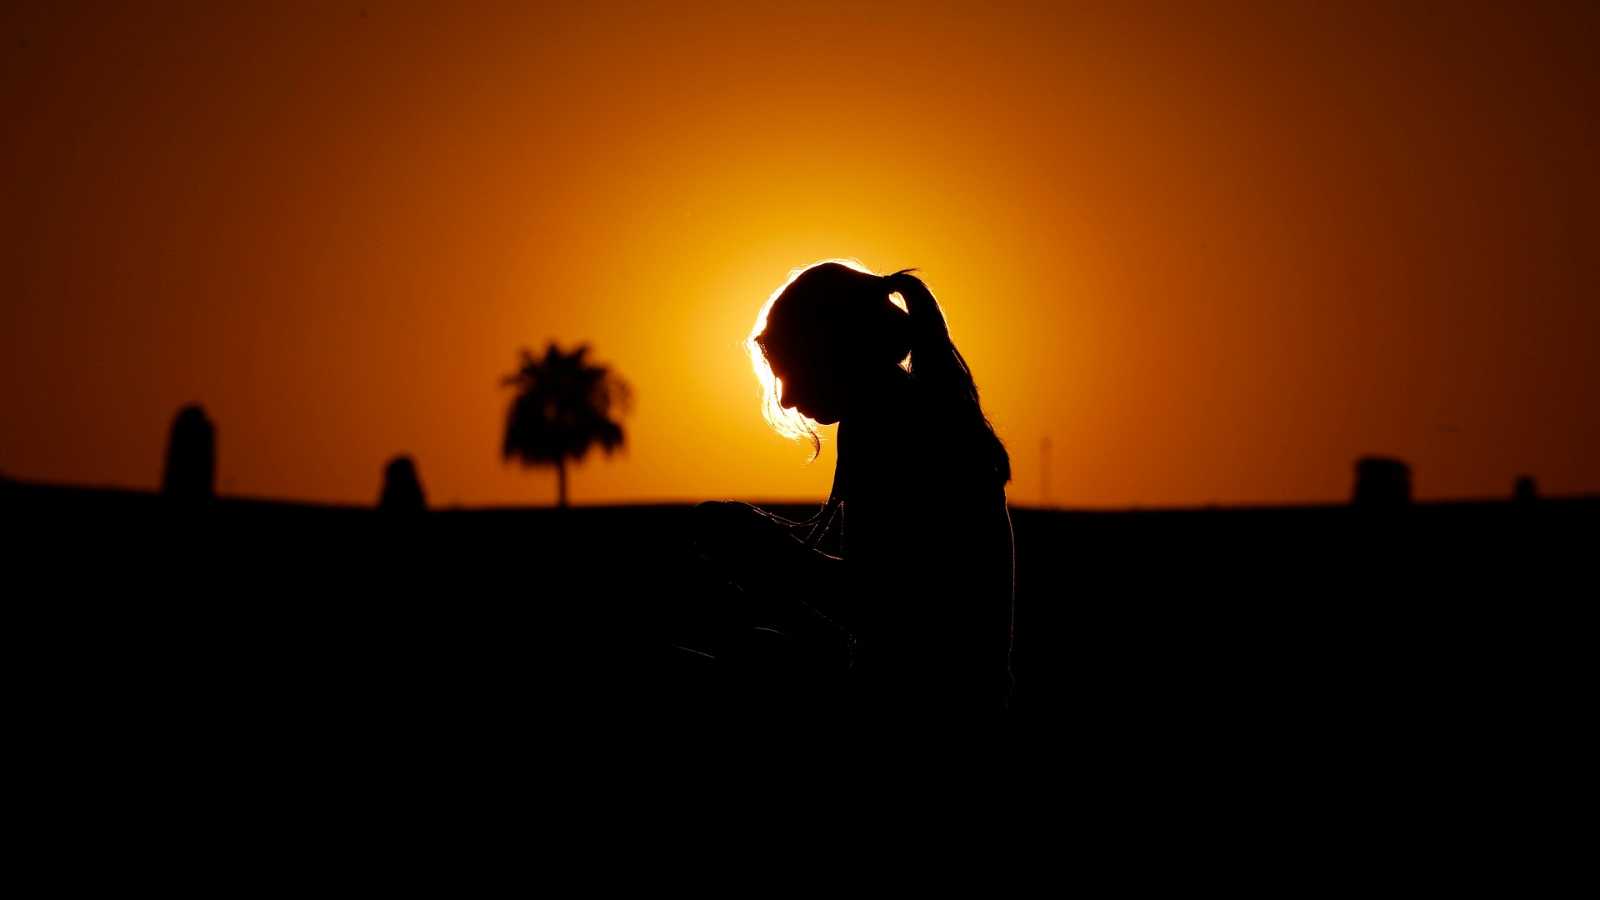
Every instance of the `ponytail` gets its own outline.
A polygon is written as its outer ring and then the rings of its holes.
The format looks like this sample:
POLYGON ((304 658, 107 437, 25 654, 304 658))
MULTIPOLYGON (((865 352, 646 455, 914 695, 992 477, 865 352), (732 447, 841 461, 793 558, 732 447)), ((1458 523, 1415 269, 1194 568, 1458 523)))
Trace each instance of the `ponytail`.
POLYGON ((981 408, 975 381, 964 358, 954 344, 941 308, 926 284, 910 268, 882 277, 887 293, 899 293, 905 301, 910 327, 910 373, 935 401, 949 402, 960 408, 966 421, 961 424, 976 433, 989 463, 1003 483, 1010 480, 1011 473, 1008 454, 981 408))
POLYGON ((968 395, 976 403, 976 389, 969 368, 953 343, 941 308, 924 282, 908 269, 884 277, 888 291, 900 293, 906 304, 910 325, 911 369, 921 383, 940 391, 968 395))

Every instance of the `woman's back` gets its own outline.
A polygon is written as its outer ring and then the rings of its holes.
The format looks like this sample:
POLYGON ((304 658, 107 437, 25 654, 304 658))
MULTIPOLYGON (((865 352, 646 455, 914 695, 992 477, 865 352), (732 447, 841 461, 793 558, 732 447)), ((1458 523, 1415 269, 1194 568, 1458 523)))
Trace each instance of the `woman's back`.
POLYGON ((892 384, 861 414, 840 425, 839 441, 844 505, 844 551, 851 574, 848 603, 853 607, 860 679, 869 690, 890 693, 897 704, 925 699, 943 706, 1001 706, 1008 699, 1013 592, 1013 544, 1002 479, 983 463, 985 447, 978 434, 926 433, 934 405, 909 378, 892 384))

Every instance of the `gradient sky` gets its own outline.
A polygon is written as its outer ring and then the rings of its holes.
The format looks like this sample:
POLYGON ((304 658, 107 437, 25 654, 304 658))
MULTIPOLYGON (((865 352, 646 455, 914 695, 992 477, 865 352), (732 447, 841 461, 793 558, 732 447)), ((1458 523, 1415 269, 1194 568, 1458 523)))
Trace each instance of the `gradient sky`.
POLYGON ((627 455, 574 470, 573 501, 824 496, 833 464, 767 430, 742 342, 764 297, 798 265, 849 256, 879 271, 918 265, 940 299, 1016 466, 1013 503, 1041 499, 1041 438, 1051 438, 1050 501, 1079 506, 1320 501, 1347 498, 1353 459, 1376 451, 1409 459, 1420 497, 1507 495, 1517 473, 1534 473, 1547 494, 1600 490, 1600 112, 1600 5, 1274 4, 1200 11, 1197 4, 1114 9, 940 4, 659 7, 355 3, 9 4, 0 12, 4 99, 0 471, 17 478, 154 487, 172 414, 199 400, 219 426, 219 488, 236 495, 373 502, 387 457, 411 452, 433 504, 550 503, 554 473, 503 465, 497 453, 508 395, 497 385, 524 346, 587 341, 636 388, 627 455))

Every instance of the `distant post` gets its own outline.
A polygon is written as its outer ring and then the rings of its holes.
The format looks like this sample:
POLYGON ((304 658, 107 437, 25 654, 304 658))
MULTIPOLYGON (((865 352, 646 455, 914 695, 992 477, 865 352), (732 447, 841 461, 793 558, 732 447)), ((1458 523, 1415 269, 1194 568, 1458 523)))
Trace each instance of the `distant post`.
POLYGON ((1513 498, 1517 504, 1531 504, 1537 502, 1538 494, 1536 480, 1531 476, 1523 475, 1516 478, 1514 483, 1513 498))
POLYGON ((1041 486, 1040 507, 1049 507, 1050 485, 1051 440, 1047 435, 1041 442, 1041 486))
POLYGON ((189 405, 180 409, 173 421, 169 436, 162 483, 162 494, 169 499, 186 503, 200 503, 213 499, 215 492, 215 428, 200 405, 189 405))
POLYGON ((1412 498, 1411 475, 1410 467, 1402 460, 1384 457, 1364 457, 1357 461, 1355 467, 1355 483, 1352 499, 1353 506, 1369 509, 1382 509, 1401 508, 1410 504, 1412 498))
POLYGON ((392 459, 385 468, 384 480, 378 508, 385 513, 420 513, 426 510, 425 496, 412 457, 401 455, 392 459))

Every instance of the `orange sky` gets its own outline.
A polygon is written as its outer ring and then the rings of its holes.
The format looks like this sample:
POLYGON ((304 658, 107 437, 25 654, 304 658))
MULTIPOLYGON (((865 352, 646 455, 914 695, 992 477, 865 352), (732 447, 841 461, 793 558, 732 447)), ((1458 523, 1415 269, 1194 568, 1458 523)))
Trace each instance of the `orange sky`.
POLYGON ((154 487, 169 421, 181 403, 202 401, 219 427, 219 487, 229 494, 372 502, 387 457, 412 452, 432 503, 550 503, 554 474, 502 465, 497 452, 508 395, 497 386, 521 347, 587 340, 636 387, 628 455, 574 470, 574 502, 723 496, 821 498, 832 463, 767 431, 742 342, 764 297, 798 264, 844 255, 879 270, 922 266, 1015 459, 1014 503, 1039 501, 1041 437, 1053 439, 1050 500, 1082 507, 1345 499, 1355 456, 1380 451, 1411 460, 1420 497, 1506 495, 1516 473, 1534 472, 1547 493, 1600 490, 1599 230, 1600 6, 1511 4, 1474 11, 1329 4, 1199 13, 1189 4, 1110 13, 984 5, 804 6, 755 13, 738 4, 641 12, 639 3, 559 12, 356 1, 344 4, 149 4, 123 10, 12 2, 0 13, 5 105, 0 470, 19 478, 154 487))

